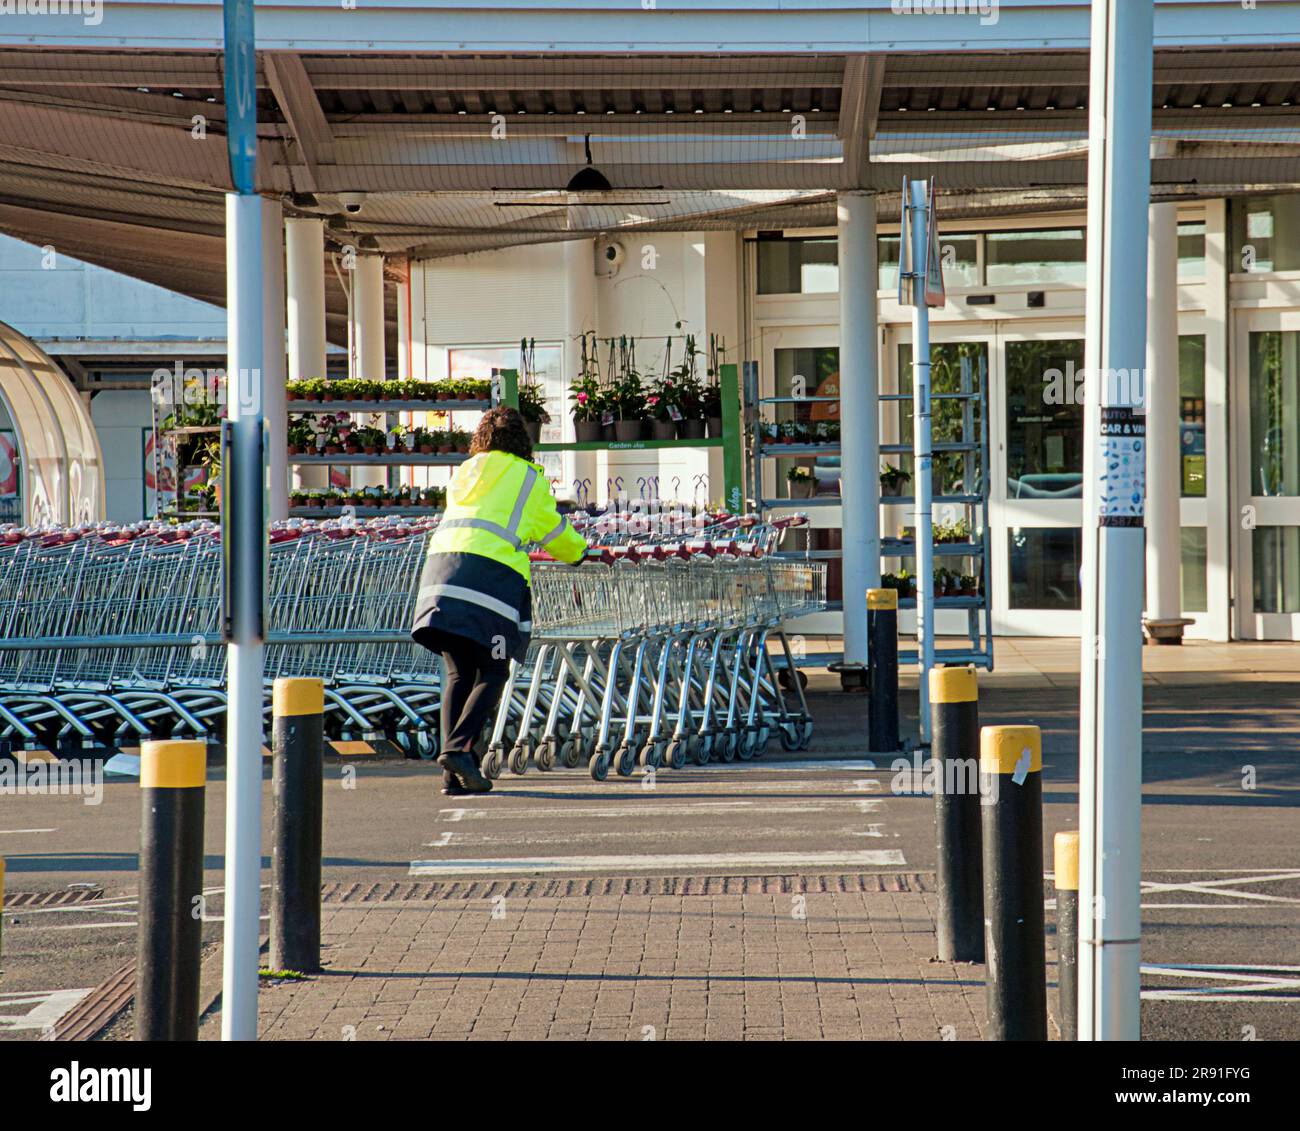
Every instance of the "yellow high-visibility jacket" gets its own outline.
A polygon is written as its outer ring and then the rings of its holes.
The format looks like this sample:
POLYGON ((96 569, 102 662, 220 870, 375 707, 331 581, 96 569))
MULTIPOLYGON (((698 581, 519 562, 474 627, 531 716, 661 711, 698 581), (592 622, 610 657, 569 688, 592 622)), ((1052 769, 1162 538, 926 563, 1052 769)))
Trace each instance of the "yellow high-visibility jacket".
POLYGON ((541 467, 508 453, 495 451, 475 455, 458 468, 447 491, 447 509, 429 544, 418 596, 413 638, 437 651, 444 634, 468 638, 492 650, 499 657, 523 658, 531 631, 530 563, 525 547, 535 543, 560 561, 575 562, 581 559, 587 543, 558 510, 541 467))

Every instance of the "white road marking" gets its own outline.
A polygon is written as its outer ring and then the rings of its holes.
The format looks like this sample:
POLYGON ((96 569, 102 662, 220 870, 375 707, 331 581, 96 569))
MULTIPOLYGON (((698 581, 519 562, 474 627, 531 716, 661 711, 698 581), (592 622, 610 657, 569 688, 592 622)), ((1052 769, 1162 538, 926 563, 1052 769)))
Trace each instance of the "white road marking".
POLYGON ((1164 965, 1158 964, 1142 964, 1141 973, 1148 975, 1172 978, 1198 979, 1211 984, 1179 989, 1154 989, 1141 991, 1143 1000, 1162 1001, 1239 1002, 1272 1002, 1292 1004, 1300 999, 1300 966, 1277 965, 1195 964, 1164 965))
POLYGON ((835 868, 902 867, 907 863, 899 850, 869 850, 850 852, 722 853, 717 854, 576 856, 491 859, 433 860, 412 861, 409 874, 413 876, 515 872, 561 873, 754 868, 759 869, 825 867, 835 868))
POLYGON ((528 819, 538 817, 584 817, 607 818, 643 817, 653 819, 665 816, 699 815, 704 816, 732 812, 759 814, 778 813, 809 813, 824 812, 835 806, 852 805, 862 812, 868 812, 880 806, 882 802, 832 798, 804 802, 798 801, 767 803, 756 801, 695 801, 667 802, 651 797, 640 803, 625 805, 581 805, 544 807, 524 806, 491 806, 472 810, 460 809, 439 811, 447 821, 475 820, 490 817, 497 819, 528 819))
POLYGON ((701 770, 712 772, 736 771, 753 767, 766 771, 796 771, 800 770, 829 771, 841 770, 852 771, 875 770, 878 766, 870 759, 814 759, 805 761, 771 762, 763 762, 760 766, 754 767, 754 763, 748 763, 744 766, 739 766, 735 763, 710 762, 701 767, 692 766, 690 772, 701 770))
POLYGON ((93 990, 88 988, 42 992, 12 993, 0 994, 0 1030, 10 1031, 29 1030, 43 1031, 54 1024, 93 990), (32 1006, 25 1013, 10 1013, 10 1007, 32 1006))
POLYGON ((52 833, 58 831, 56 828, 30 828, 26 829, 0 829, 0 835, 18 835, 44 833, 52 833))
MULTIPOLYGON (((1274 895, 1249 891, 1236 890, 1236 885, 1243 885, 1300 880, 1300 871, 1292 870, 1256 874, 1244 873, 1223 879, 1173 883, 1142 880, 1141 885, 1142 895, 1149 895, 1168 892, 1193 893, 1203 895, 1213 895, 1260 904, 1269 903, 1300 904, 1300 898, 1274 895)), ((1152 904, 1156 907, 1165 906, 1161 904, 1152 904)), ((1210 906, 1229 906, 1222 904, 1210 906)))

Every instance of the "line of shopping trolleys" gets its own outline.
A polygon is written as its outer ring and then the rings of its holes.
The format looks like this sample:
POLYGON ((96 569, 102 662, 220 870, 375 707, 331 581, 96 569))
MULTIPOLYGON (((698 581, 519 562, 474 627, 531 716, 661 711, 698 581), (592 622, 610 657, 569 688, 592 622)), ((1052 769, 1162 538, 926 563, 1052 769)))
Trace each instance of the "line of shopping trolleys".
MULTIPOLYGON (((488 736, 482 764, 489 775, 586 763, 595 779, 644 767, 752 758, 775 736, 788 751, 808 746, 813 724, 782 622, 825 607, 824 565, 772 557, 784 528, 807 521, 799 515, 774 523, 671 506, 571 516, 593 547, 576 569, 533 554, 534 631, 526 659, 512 665, 512 677, 488 736)), ((65 528, 0 528, 0 750, 46 748, 62 753, 119 749, 158 735, 221 739, 225 713, 225 653, 221 633, 221 539, 217 525, 146 523, 65 528)), ((393 741, 412 756, 436 756, 440 697, 439 660, 408 637, 423 557, 437 517, 276 523, 271 528, 267 573, 265 677, 268 688, 280 676, 318 676, 325 683, 327 735, 335 740, 393 741)))

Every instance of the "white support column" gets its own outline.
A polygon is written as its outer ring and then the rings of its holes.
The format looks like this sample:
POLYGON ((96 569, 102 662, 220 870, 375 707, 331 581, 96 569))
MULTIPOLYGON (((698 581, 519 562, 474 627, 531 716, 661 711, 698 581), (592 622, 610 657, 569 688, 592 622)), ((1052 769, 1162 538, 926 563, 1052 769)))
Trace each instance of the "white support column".
POLYGON ((399 380, 411 380, 411 291, 409 278, 407 282, 398 283, 396 289, 397 311, 397 376, 399 380))
POLYGON ((876 201, 873 194, 856 190, 837 194, 839 279, 841 455, 844 665, 865 665, 867 658, 866 590, 880 585, 879 402, 876 237, 876 201))
POLYGON ((261 851, 263 687, 263 627, 261 615, 267 534, 263 520, 262 405, 263 325, 261 199, 251 193, 226 195, 227 308, 228 312, 227 409, 232 428, 231 498, 224 500, 231 610, 227 670, 227 759, 222 1034, 225 1040, 253 1040, 257 1034, 257 1016, 261 851))
MULTIPOLYGON (((581 333, 597 330, 595 277, 594 270, 594 239, 568 240, 564 245, 565 316, 565 339, 563 345, 563 363, 568 381, 578 377, 581 355, 581 333)), ((578 504, 583 501, 575 491, 573 481, 590 481, 589 502, 594 503, 598 497, 597 456, 595 452, 575 452, 570 466, 571 474, 566 475, 570 482, 561 484, 561 495, 573 497, 578 504)), ((559 409, 568 416, 571 405, 566 401, 559 409)))
MULTIPOLYGON (((295 380, 323 378, 326 374, 326 323, 324 245, 324 221, 313 218, 290 218, 285 221, 286 280, 287 284, 288 366, 287 378, 295 380)), ((300 489, 318 489, 326 486, 326 468, 312 466, 294 468, 293 486, 300 489)))
POLYGON ((356 377, 368 380, 382 380, 385 376, 385 317, 383 259, 378 255, 358 255, 353 276, 354 298, 354 339, 357 363, 356 377))
POLYGON ((1088 212, 1087 297, 1080 734, 1079 1040, 1135 1040, 1139 1038, 1140 833, 1142 729, 1141 586, 1144 558, 1142 519, 1145 461, 1134 380, 1119 380, 1141 369, 1145 358, 1148 201, 1149 197, 1153 14, 1152 0, 1092 0, 1088 212))
POLYGON ((1146 621, 1149 633, 1155 638, 1182 638, 1180 503, 1181 492, 1177 258, 1177 203, 1161 203, 1150 205, 1148 252, 1146 381, 1145 386, 1147 458, 1146 561, 1146 621))
MULTIPOLYGON (((385 315, 383 259, 379 254, 357 255, 355 269, 352 273, 353 300, 352 304, 353 322, 351 338, 356 358, 355 377, 368 380, 383 380, 385 376, 385 315)), ((382 486, 388 484, 388 470, 381 467, 355 467, 353 471, 353 483, 366 486, 382 486)))
POLYGON ((287 450, 286 365, 286 302, 282 204, 278 200, 262 199, 263 339, 264 412, 267 429, 268 514, 271 522, 288 518, 288 496, 289 484, 287 450))

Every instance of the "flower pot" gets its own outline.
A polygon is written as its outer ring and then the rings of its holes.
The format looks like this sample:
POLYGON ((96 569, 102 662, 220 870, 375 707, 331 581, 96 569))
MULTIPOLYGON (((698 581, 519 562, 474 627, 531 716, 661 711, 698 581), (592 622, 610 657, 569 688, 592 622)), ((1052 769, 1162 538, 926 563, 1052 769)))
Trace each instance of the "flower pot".
POLYGON ((342 450, 341 445, 335 444, 326 444, 324 448, 324 453, 328 455, 341 454, 342 450))
POLYGON ((454 446, 454 451, 459 454, 467 455, 469 451, 469 443, 462 443, 454 446))
POLYGON ((807 499, 812 497, 815 489, 815 481, 810 478, 806 479, 797 479, 788 481, 789 485, 790 497, 793 499, 807 499))
POLYGON ((599 420, 574 420, 575 440, 580 443, 589 443, 600 442, 602 438, 602 426, 599 420))
POLYGON ((534 444, 540 443, 542 421, 526 421, 524 423, 526 432, 531 442, 534 444))
POLYGON ((627 420, 620 419, 615 421, 614 426, 615 438, 617 442, 633 442, 641 439, 643 422, 638 419, 627 420))
POLYGON ((699 418, 681 420, 679 427, 679 433, 682 439, 703 439, 705 435, 705 421, 699 418))
POLYGON ((723 423, 721 417, 708 417, 706 422, 708 436, 712 438, 722 438, 723 434, 723 423))
POLYGON ((676 439, 678 432, 678 423, 673 420, 654 419, 652 423, 651 437, 657 441, 667 441, 676 439))
POLYGON ((889 483, 881 483, 880 490, 882 497, 900 497, 903 493, 904 483, 900 481, 889 483))
POLYGON ((450 443, 445 443, 437 446, 437 452, 440 454, 450 454, 454 449, 450 443))

